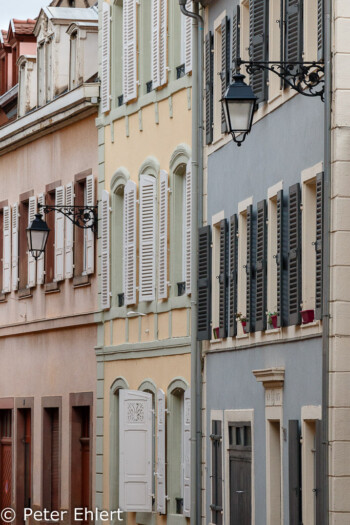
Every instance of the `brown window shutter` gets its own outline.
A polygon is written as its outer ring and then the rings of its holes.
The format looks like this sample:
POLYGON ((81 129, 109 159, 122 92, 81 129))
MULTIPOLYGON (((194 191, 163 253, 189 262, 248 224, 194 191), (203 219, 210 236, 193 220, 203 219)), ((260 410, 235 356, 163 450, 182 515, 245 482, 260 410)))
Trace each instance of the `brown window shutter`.
POLYGON ((246 223, 247 229, 247 243, 246 266, 246 319, 247 317, 246 325, 246 329, 247 333, 253 331, 252 312, 252 235, 253 233, 252 228, 253 216, 252 204, 247 207, 246 223))
POLYGON ((283 326, 283 317, 282 313, 283 297, 283 235, 283 190, 280 190, 277 194, 277 252, 276 256, 277 272, 277 326, 279 327, 283 326))
POLYGON ((223 219, 220 223, 220 263, 219 286, 219 338, 227 338, 227 254, 228 256, 227 249, 228 241, 227 237, 228 227, 228 223, 227 219, 223 219))
POLYGON ((319 173, 316 178, 316 239, 315 243, 316 257, 316 279, 315 302, 315 319, 321 320, 322 318, 323 286, 323 214, 323 198, 324 200, 323 191, 323 173, 319 173))
POLYGON ((198 340, 210 340, 211 336, 211 329, 210 325, 211 315, 211 234, 210 226, 206 226, 199 229, 198 272, 198 314, 197 337, 198 340))
POLYGON ((299 420, 289 420, 288 431, 288 444, 289 466, 289 525, 301 525, 301 456, 300 433, 299 420))
POLYGON ((266 200, 264 200, 257 203, 257 229, 256 252, 256 320, 255 331, 266 330, 266 322, 267 274, 266 256, 267 248, 267 229, 266 225, 267 221, 267 211, 266 200))
POLYGON ((289 231, 288 254, 288 290, 289 314, 288 325, 295 325, 300 324, 301 294, 301 224, 300 201, 300 185, 297 183, 289 188, 289 231))
POLYGON ((237 332, 237 323, 236 319, 237 307, 237 265, 238 243, 238 220, 236 214, 230 217, 230 262, 229 285, 229 336, 232 337, 236 336, 237 332))

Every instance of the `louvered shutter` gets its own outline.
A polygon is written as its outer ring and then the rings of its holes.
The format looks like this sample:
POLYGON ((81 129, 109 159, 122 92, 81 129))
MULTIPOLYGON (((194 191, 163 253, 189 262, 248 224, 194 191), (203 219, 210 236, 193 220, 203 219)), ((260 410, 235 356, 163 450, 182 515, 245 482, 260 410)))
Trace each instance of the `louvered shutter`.
MULTIPOLYGON (((45 255, 43 252, 38 259, 37 262, 37 284, 41 284, 40 285, 44 283, 45 269, 45 255)), ((38 194, 38 204, 45 205, 45 197, 43 193, 38 194)), ((41 208, 40 211, 43 216, 42 210, 41 208)))
POLYGON ((229 277, 229 336, 234 337, 237 333, 237 323, 236 319, 237 307, 237 267, 238 245, 238 220, 236 214, 230 217, 230 261, 229 266, 230 270, 229 277))
POLYGON ((11 289, 11 210, 9 206, 5 206, 3 209, 3 286, 2 293, 9 293, 11 289))
POLYGON ((159 53, 160 84, 162 86, 167 83, 167 73, 168 69, 167 64, 168 55, 167 57, 168 49, 168 0, 160 0, 160 40, 159 44, 160 48, 159 53))
POLYGON ((210 225, 199 228, 198 241, 198 315, 197 340, 211 340, 211 327, 210 327, 211 311, 211 233, 210 225))
MULTIPOLYGON (((55 277, 53 281, 58 282, 64 279, 64 228, 65 218, 63 214, 59 211, 55 211, 55 256, 54 273, 55 277)), ((56 187, 55 196, 55 206, 64 206, 64 186, 56 187)))
MULTIPOLYGON (((221 92, 222 98, 224 97, 230 80, 230 41, 229 20, 226 15, 221 22, 221 37, 222 41, 221 64, 221 92)), ((222 105, 221 112, 221 133, 226 133, 227 130, 226 125, 226 119, 224 110, 222 105)))
POLYGON ((101 76, 101 111, 106 112, 110 110, 110 5, 106 2, 102 2, 102 53, 101 76))
POLYGON ((183 477, 184 475, 183 484, 183 513, 185 517, 190 517, 191 504, 191 389, 189 388, 184 391, 183 430, 184 435, 183 438, 183 448, 184 460, 183 477))
POLYGON ((105 190, 103 190, 101 196, 101 308, 106 309, 110 308, 110 202, 109 193, 105 190))
POLYGON ((206 144, 210 144, 213 139, 213 36, 212 32, 208 32, 205 39, 205 78, 206 82, 205 91, 205 109, 206 113, 205 117, 206 121, 205 128, 206 126, 206 144))
POLYGON ((316 433, 315 438, 315 485, 314 489, 316 494, 315 517, 315 523, 318 525, 324 525, 326 512, 324 508, 323 501, 322 492, 324 485, 323 481, 324 477, 323 470, 323 454, 328 452, 322 447, 326 447, 322 443, 322 420, 316 420, 315 425, 315 429, 316 433))
MULTIPOLYGON (((89 275, 90 274, 94 273, 94 233, 90 227, 85 230, 85 273, 89 275)), ((85 198, 86 206, 95 206, 94 185, 94 175, 90 175, 86 177, 85 198)))
POLYGON ((302 62, 303 42, 303 0, 285 0, 285 21, 286 19, 285 28, 285 60, 288 62, 302 62))
POLYGON ((282 304, 283 304, 283 262, 283 190, 279 190, 277 194, 277 252, 276 256, 277 272, 277 326, 279 327, 283 326, 282 304))
POLYGON ((123 214, 124 230, 123 234, 124 238, 123 245, 123 255, 124 295, 124 302, 126 306, 132 304, 136 304, 136 190, 137 192, 136 185, 133 181, 128 181, 124 189, 124 209, 123 214))
POLYGON ((289 420, 288 429, 288 440, 289 472, 289 525, 301 525, 301 466, 300 439, 299 420, 289 420))
POLYGON ((300 185, 297 183, 289 188, 289 228, 288 251, 288 297, 289 325, 295 325, 300 323, 301 293, 301 227, 300 204, 300 185))
POLYGON ((315 319, 322 320, 323 285, 323 210, 323 173, 319 173, 316 178, 316 242, 315 246, 316 252, 316 279, 315 302, 315 319))
MULTIPOLYGON (((28 279, 27 288, 34 287, 36 284, 36 261, 35 259, 28 250, 28 268, 27 273, 28 279)), ((35 218, 36 211, 37 207, 36 196, 29 197, 28 214, 28 227, 35 218)))
POLYGON ((166 514, 166 480, 165 465, 166 464, 165 449, 165 395, 162 389, 158 389, 157 394, 157 512, 161 514, 166 514))
MULTIPOLYGON (((250 60, 258 62, 263 62, 268 61, 268 2, 265 0, 250 0, 249 5, 250 27, 250 60)), ((261 102, 267 99, 267 87, 268 73, 265 69, 264 71, 258 70, 251 75, 251 85, 255 95, 258 97, 258 102, 261 102)))
POLYGON ((232 20, 232 51, 231 49, 232 57, 232 80, 236 72, 237 64, 237 60, 240 56, 240 6, 237 4, 236 11, 233 15, 232 20))
POLYGON ((212 433, 210 437, 212 444, 212 495, 211 493, 212 501, 210 506, 212 513, 212 523, 216 525, 221 525, 222 523, 223 500, 222 495, 222 422, 217 420, 212 420, 212 433))
MULTIPOLYGON (((65 217, 65 278, 73 278, 73 253, 74 231, 74 225, 72 221, 67 217, 65 217)), ((65 193, 65 201, 67 206, 74 206, 74 190, 73 183, 66 184, 65 193)))
POLYGON ((139 301, 151 301, 155 299, 155 247, 156 243, 155 234, 155 227, 156 211, 155 207, 156 199, 156 178, 146 175, 141 175, 140 180, 140 294, 139 301))
MULTIPOLYGON (((192 18, 185 16, 185 36, 184 34, 185 41, 185 72, 186 74, 192 71, 192 37, 193 39, 192 30, 192 18)), ((186 5, 186 10, 192 11, 192 0, 187 0, 186 5)))
POLYGON ((324 56, 324 11, 323 7, 324 1, 322 0, 317 0, 317 59, 318 61, 323 60, 324 56))
POLYGON ((151 45, 152 49, 151 56, 152 80, 152 87, 155 88, 159 87, 160 83, 160 19, 160 0, 152 0, 152 36, 151 45))
POLYGON ((192 221, 192 160, 190 159, 186 167, 185 190, 185 210, 184 219, 185 223, 184 240, 184 280, 186 284, 186 293, 189 294, 191 293, 191 241, 192 233, 191 235, 192 221))
POLYGON ((119 394, 119 505, 122 511, 128 512, 152 512, 152 394, 145 392, 120 389, 119 394))
POLYGON ((137 97, 137 35, 136 4, 136 0, 124 0, 123 5, 123 88, 124 102, 131 101, 137 97))
POLYGON ((228 253, 227 248, 227 232, 228 230, 227 219, 223 219, 220 223, 220 257, 219 292, 219 338, 227 338, 227 257, 228 253))
POLYGON ((267 219, 267 210, 266 201, 264 200, 257 203, 257 233, 256 256, 256 325, 255 327, 256 331, 266 330, 266 312, 267 304, 266 306, 267 294, 267 266, 266 262, 267 246, 267 229, 266 225, 267 219))
POLYGON ((167 242, 168 238, 168 177, 167 171, 161 170, 160 175, 159 213, 159 228, 158 232, 159 238, 159 258, 158 262, 159 266, 158 271, 158 299, 166 299, 168 295, 168 274, 167 270, 168 260, 167 258, 168 248, 167 242))
POLYGON ((246 221, 247 231, 247 240, 246 244, 247 248, 246 259, 246 319, 247 317, 246 325, 246 329, 247 333, 253 331, 252 312, 252 232, 252 225, 253 217, 252 204, 247 207, 246 221))
POLYGON ((18 203, 15 203, 12 208, 12 268, 12 290, 18 290, 18 284, 19 270, 18 266, 19 234, 19 220, 18 207, 18 203))

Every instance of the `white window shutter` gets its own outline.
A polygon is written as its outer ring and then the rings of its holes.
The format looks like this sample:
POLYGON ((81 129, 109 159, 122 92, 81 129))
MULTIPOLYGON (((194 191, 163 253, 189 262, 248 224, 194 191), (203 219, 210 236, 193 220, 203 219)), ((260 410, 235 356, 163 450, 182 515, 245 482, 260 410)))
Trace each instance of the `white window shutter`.
POLYGON ((140 292, 139 301, 151 301, 155 299, 155 248, 156 244, 155 233, 155 220, 156 216, 155 212, 156 194, 156 178, 146 175, 141 175, 140 178, 140 264, 140 292))
POLYGON ((109 193, 103 189, 101 197, 101 308, 106 309, 110 308, 110 202, 109 193))
POLYGON ((18 202, 12 206, 12 290, 18 290, 18 280, 19 276, 18 259, 19 237, 19 221, 18 206, 18 202))
POLYGON ((106 112, 110 110, 110 5, 106 2, 102 2, 102 52, 101 75, 101 111, 106 112))
MULTIPOLYGON (((28 250, 28 271, 27 273, 28 277, 28 281, 27 286, 28 288, 36 286, 36 261, 35 259, 28 250)), ((28 215, 28 227, 31 223, 35 217, 37 206, 36 198, 37 197, 33 196, 29 198, 28 215)))
MULTIPOLYGON (((185 73, 189 73, 192 69, 192 18, 188 17, 185 17, 185 36, 184 34, 185 42, 185 73)), ((187 0, 186 7, 187 10, 192 11, 192 0, 187 0)))
MULTIPOLYGON (((68 279, 73 277, 73 254, 74 232, 74 225, 72 221, 67 217, 65 217, 65 278, 68 279)), ((66 206, 74 206, 74 188, 73 183, 66 184, 65 193, 65 200, 66 206)))
POLYGON ((11 289, 11 210, 9 206, 5 206, 3 209, 3 286, 2 293, 9 293, 11 289))
POLYGON ((166 464, 165 449, 165 395, 162 389, 158 389, 157 394, 157 512, 161 514, 166 514, 166 478, 165 465, 166 464))
POLYGON ((152 395, 146 392, 120 389, 119 394, 119 412, 120 416, 119 423, 119 448, 119 507, 126 512, 152 512, 152 395))
POLYGON ((158 299, 166 299, 168 294, 167 265, 168 264, 167 257, 167 252, 168 248, 167 244, 168 222, 168 176, 167 171, 161 170, 160 175, 159 211, 159 254, 158 265, 159 263, 158 272, 158 299))
MULTIPOLYGON (((43 252, 38 259, 37 262, 37 284, 43 284, 44 282, 44 276, 45 274, 44 269, 44 265, 45 257, 43 252)), ((45 198, 43 193, 38 194, 38 203, 42 205, 46 204, 45 203, 45 198)), ((42 209, 41 212, 42 214, 42 209)))
MULTIPOLYGON (((94 273, 94 233, 90 227, 85 230, 85 266, 84 270, 86 274, 90 274, 94 273)), ((85 198, 85 206, 95 206, 94 187, 94 176, 90 175, 86 177, 85 198)))
MULTIPOLYGON (((64 229, 65 218, 63 214, 59 211, 55 211, 55 251, 54 266, 54 281, 57 282, 64 280, 64 229)), ((55 206, 64 206, 64 186, 56 187, 55 196, 55 206)))
POLYGON ((184 271, 184 280, 186 284, 186 293, 189 294, 191 293, 191 240, 192 218, 192 175, 191 170, 192 164, 191 159, 187 162, 185 183, 184 216, 184 259, 183 263, 184 271))
POLYGON ((125 305, 136 304, 136 193, 137 189, 136 184, 132 181, 128 181, 124 188, 123 233, 123 280, 124 302, 125 305))
POLYGON ((123 5, 123 90, 124 102, 131 101, 137 97, 137 35, 136 28, 137 30, 136 9, 136 0, 124 0, 123 5))
POLYGON ((152 87, 155 88, 159 87, 160 83, 160 24, 160 0, 152 0, 152 13, 151 20, 152 26, 151 30, 152 34, 151 47, 151 57, 152 79, 152 87))
POLYGON ((189 387, 184 393, 184 406, 183 415, 184 419, 183 424, 183 434, 184 432, 183 440, 184 446, 183 450, 184 455, 183 484, 183 513, 186 517, 190 517, 191 489, 191 390, 189 387))
POLYGON ((168 29, 168 0, 160 0, 160 32, 159 55, 160 83, 161 87, 167 83, 167 59, 168 29))

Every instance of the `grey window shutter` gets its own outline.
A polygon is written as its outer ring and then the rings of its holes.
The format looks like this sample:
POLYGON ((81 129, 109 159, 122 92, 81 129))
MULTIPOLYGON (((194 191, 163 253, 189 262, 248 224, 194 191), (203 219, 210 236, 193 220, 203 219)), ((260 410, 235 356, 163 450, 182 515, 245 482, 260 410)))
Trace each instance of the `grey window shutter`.
POLYGON ((233 15, 232 20, 232 39, 231 37, 232 43, 232 80, 236 70, 236 59, 240 57, 240 6, 237 4, 236 11, 233 15))
POLYGON ((199 340, 210 340, 211 336, 210 320, 211 318, 211 239, 211 233, 210 226, 206 226, 199 229, 198 270, 198 315, 197 338, 199 340))
POLYGON ((303 0, 285 0, 285 18, 286 22, 285 27, 285 60, 288 62, 302 62, 303 42, 303 0))
POLYGON ((252 312, 252 237, 253 233, 252 228, 253 219, 252 214, 253 216, 252 204, 247 207, 247 246, 246 269, 246 316, 247 320, 246 323, 246 329, 247 333, 253 331, 252 312))
POLYGON ((288 324, 293 325, 300 324, 301 292, 301 225, 300 202, 300 185, 297 183, 289 188, 289 228, 288 251, 288 297, 289 307, 288 324))
POLYGON ((316 426, 315 445, 316 454, 315 461, 315 480, 316 484, 315 488, 316 498, 316 521, 317 525, 323 525, 325 522, 325 513, 323 509, 323 500, 322 496, 323 476, 322 460, 323 456, 322 443, 322 420, 316 420, 315 428, 316 426))
MULTIPOLYGON (((221 93, 223 98, 225 94, 229 84, 230 58, 230 39, 229 20, 227 16, 225 16, 221 23, 222 50, 221 57, 221 93)), ((224 111, 222 106, 221 113, 221 133, 225 133, 227 129, 226 128, 226 120, 224 111)))
POLYGON ((222 503, 223 503, 222 494, 222 421, 212 420, 212 433, 210 437, 212 444, 212 501, 210 506, 212 513, 212 523, 216 525, 222 525, 222 512, 223 508, 222 503))
MULTIPOLYGON (((268 61, 268 2, 265 0, 250 0, 249 6, 250 24, 250 61, 263 62, 268 61)), ((258 102, 266 101, 267 97, 267 89, 268 71, 264 71, 258 70, 251 75, 251 85, 254 92, 258 98, 258 102)))
POLYGON ((317 59, 319 60, 323 60, 324 56, 324 19, 323 0, 318 0, 317 11, 317 59))
POLYGON ((277 272, 277 326, 279 327, 283 326, 283 317, 282 313, 283 297, 283 190, 279 190, 277 194, 277 252, 276 256, 277 272))
POLYGON ((213 36, 212 32, 208 32, 205 39, 205 77, 206 83, 205 90, 206 130, 206 144, 210 144, 213 139, 213 36))
POLYGON ((321 321, 322 317, 323 286, 323 210, 323 173, 319 173, 316 178, 316 239, 315 243, 316 257, 316 279, 315 302, 315 318, 321 321))
POLYGON ((238 233, 238 220, 236 214, 230 217, 230 258, 229 289, 229 336, 234 337, 237 333, 237 323, 236 319, 237 307, 237 265, 238 245, 238 241, 237 237, 238 233))
POLYGON ((228 252, 227 248, 228 242, 227 236, 228 228, 228 224, 227 219, 223 219, 220 223, 220 263, 219 286, 219 338, 227 338, 227 264, 228 252))
POLYGON ((267 219, 267 211, 266 200, 264 200, 257 203, 257 227, 256 250, 256 306, 255 329, 257 331, 266 330, 266 314, 267 282, 267 266, 266 262, 267 244, 267 229, 266 225, 267 219))
POLYGON ((289 525, 300 525, 301 523, 301 455, 299 420, 289 420, 288 431, 289 480, 289 525))

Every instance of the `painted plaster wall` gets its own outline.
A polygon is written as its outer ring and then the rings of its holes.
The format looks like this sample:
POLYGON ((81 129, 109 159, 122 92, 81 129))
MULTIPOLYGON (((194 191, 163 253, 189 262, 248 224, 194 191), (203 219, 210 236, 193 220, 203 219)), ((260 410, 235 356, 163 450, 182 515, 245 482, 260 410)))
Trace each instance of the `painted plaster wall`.
MULTIPOLYGON (((70 479, 70 427, 69 394, 76 392, 93 392, 95 400, 96 394, 96 365, 93 342, 96 338, 96 326, 84 326, 25 335, 0 338, 0 368, 2 372, 0 384, 0 398, 15 397, 34 397, 33 426, 33 462, 32 505, 42 507, 42 453, 43 449, 42 438, 42 411, 41 398, 45 396, 62 396, 62 416, 61 483, 61 509, 69 509, 70 479)), ((92 472, 95 472, 95 401, 90 415, 93 423, 92 456, 92 472)), ((95 479, 92 475, 92 493, 94 496, 94 485, 95 479)))
MULTIPOLYGON (((206 424, 208 430, 210 423, 210 410, 217 410, 254 409, 254 448, 253 452, 255 473, 255 504, 255 525, 266 525, 266 464, 265 449, 266 445, 265 432, 265 392, 262 383, 258 383, 251 370, 279 367, 285 367, 285 376, 283 398, 283 421, 281 425, 287 430, 289 419, 301 419, 301 407, 308 405, 321 405, 321 375, 322 365, 320 347, 320 338, 307 341, 290 343, 286 345, 277 344, 261 348, 245 349, 240 351, 211 354, 206 355, 206 397, 207 403, 206 424)), ((288 441, 283 441, 283 481, 284 523, 289 524, 288 509, 288 441)), ((206 510, 207 524, 210 520, 210 480, 211 450, 207 445, 206 455, 207 477, 206 510)), ((225 480, 225 486, 228 486, 229 480, 225 480)))
MULTIPOLYGON (((74 175, 90 168, 97 179, 97 133, 93 115, 21 147, 14 151, 0 157, 0 201, 7 199, 10 206, 18 201, 20 194, 32 190, 36 196, 40 193, 45 191, 45 185, 60 180, 64 184, 74 181, 74 175)), ((11 292, 6 302, 0 304, 0 326, 16 323, 22 323, 24 314, 27 321, 40 320, 96 311, 97 307, 97 297, 96 272, 91 277, 91 286, 73 289, 72 280, 67 280, 60 282, 60 292, 53 294, 45 294, 42 286, 38 285, 32 290, 33 297, 22 300, 17 300, 18 292, 11 292)))

